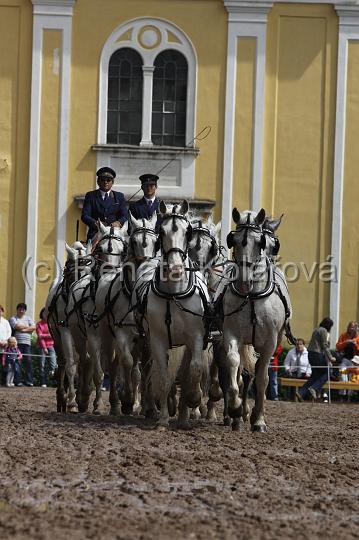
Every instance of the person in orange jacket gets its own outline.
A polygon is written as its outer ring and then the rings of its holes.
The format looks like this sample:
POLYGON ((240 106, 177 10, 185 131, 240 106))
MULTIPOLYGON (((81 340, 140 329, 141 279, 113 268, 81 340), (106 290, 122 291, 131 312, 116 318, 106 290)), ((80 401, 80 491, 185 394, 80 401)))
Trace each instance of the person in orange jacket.
POLYGON ((347 327, 347 331, 345 333, 341 334, 336 345, 336 349, 340 352, 344 352, 345 346, 350 343, 354 343, 356 347, 356 355, 359 355, 359 342, 358 323, 354 321, 350 321, 347 327))

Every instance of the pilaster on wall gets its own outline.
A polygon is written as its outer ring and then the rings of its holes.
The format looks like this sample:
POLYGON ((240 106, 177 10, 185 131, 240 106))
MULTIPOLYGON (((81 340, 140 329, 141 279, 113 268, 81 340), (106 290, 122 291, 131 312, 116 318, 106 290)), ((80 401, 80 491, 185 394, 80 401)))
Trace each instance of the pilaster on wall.
POLYGON ((334 173, 332 215, 332 232, 331 253, 333 258, 332 262, 336 270, 337 280, 331 282, 330 293, 330 316, 334 322, 331 336, 333 345, 339 333, 342 251, 343 202, 344 186, 345 140, 347 100, 348 41, 359 41, 359 6, 349 3, 345 4, 341 3, 334 4, 339 18, 337 85, 336 118, 335 134, 334 173))
POLYGON ((225 246, 226 237, 231 228, 234 148, 235 128, 237 41, 242 37, 256 38, 256 56, 254 94, 253 132, 252 175, 251 208, 260 209, 261 199, 262 165, 263 155, 264 105, 265 58, 266 44, 267 14, 273 4, 273 1, 261 1, 257 2, 238 0, 224 0, 224 4, 228 12, 228 40, 225 114, 224 153, 222 204, 222 242, 225 246))
POLYGON ((32 0, 33 8, 33 33, 32 66, 31 105, 30 135, 29 184, 27 230, 27 276, 25 284, 25 300, 28 306, 29 315, 33 315, 35 307, 38 216, 39 172, 40 156, 40 127, 42 88, 41 73, 42 75, 43 30, 60 30, 62 34, 62 45, 60 55, 60 87, 59 136, 57 182, 56 220, 56 242, 55 255, 59 265, 64 265, 64 243, 66 231, 66 212, 69 120, 70 86, 71 54, 71 37, 73 6, 77 0, 32 0))

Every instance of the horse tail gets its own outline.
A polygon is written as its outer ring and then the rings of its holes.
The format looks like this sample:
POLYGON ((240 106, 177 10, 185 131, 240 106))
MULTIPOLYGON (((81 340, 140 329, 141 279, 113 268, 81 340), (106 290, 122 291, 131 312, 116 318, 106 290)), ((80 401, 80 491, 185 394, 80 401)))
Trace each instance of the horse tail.
POLYGON ((289 320, 287 320, 284 327, 284 332, 288 342, 295 346, 297 341, 297 338, 294 337, 292 333, 289 320))
POLYGON ((242 371, 243 369, 247 371, 249 375, 254 376, 255 372, 255 366, 257 359, 254 349, 252 345, 242 345, 240 349, 241 367, 242 371))

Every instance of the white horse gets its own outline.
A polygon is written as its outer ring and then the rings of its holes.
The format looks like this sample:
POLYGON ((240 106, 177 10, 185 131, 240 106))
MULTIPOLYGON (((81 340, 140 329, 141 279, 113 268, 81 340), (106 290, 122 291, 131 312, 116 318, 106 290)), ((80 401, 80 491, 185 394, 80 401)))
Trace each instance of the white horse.
POLYGON ((68 325, 68 318, 67 307, 70 289, 72 285, 86 270, 84 263, 87 253, 86 248, 79 242, 75 242, 71 247, 65 244, 68 257, 63 271, 63 275, 55 280, 52 284, 50 288, 45 307, 45 312, 50 332, 54 341, 54 347, 56 352, 58 365, 57 374, 57 412, 77 412, 77 405, 75 399, 75 394, 74 385, 70 385, 69 391, 66 397, 65 384, 65 370, 69 380, 73 381, 76 373, 76 367, 74 357, 73 344, 70 331, 68 325))
MULTIPOLYGON (((226 265, 226 259, 219 244, 219 234, 221 227, 221 221, 216 226, 210 218, 206 223, 200 220, 193 222, 193 235, 190 243, 189 254, 192 259, 200 268, 207 280, 208 292, 213 300, 221 282, 223 270, 226 265)), ((227 394, 228 380, 228 373, 226 367, 226 356, 220 331, 222 327, 221 321, 213 309, 211 327, 213 339, 211 347, 213 358, 210 365, 210 384, 207 392, 208 396, 207 409, 207 420, 216 420, 215 403, 224 397, 224 405, 223 416, 225 425, 230 425, 231 421, 228 412, 227 394)), ((243 420, 247 421, 249 414, 249 408, 247 402, 247 392, 254 373, 254 368, 256 359, 252 346, 242 345, 240 352, 244 369, 243 414, 243 420)), ((233 422, 233 429, 237 428, 239 424, 236 418, 233 422)))
POLYGON ((161 201, 160 210, 162 217, 159 239, 162 254, 159 262, 141 266, 133 297, 142 300, 142 304, 138 306, 136 317, 146 334, 152 361, 151 380, 154 397, 160 402, 160 414, 157 426, 168 427, 169 419, 168 404, 167 400, 173 381, 168 368, 169 350, 178 345, 186 345, 187 353, 184 359, 188 364, 181 393, 178 422, 181 427, 188 427, 188 407, 194 408, 200 405, 202 394, 200 385, 204 361, 203 348, 206 331, 203 319, 208 298, 205 283, 200 273, 194 271, 187 256, 188 244, 191 238, 192 228, 187 218, 188 206, 187 200, 181 204, 166 208, 165 202, 161 201))
POLYGON ((120 228, 106 227, 99 221, 99 230, 92 256, 91 271, 72 285, 67 306, 68 318, 68 325, 77 351, 80 357, 79 398, 79 412, 86 412, 92 391, 92 382, 94 382, 96 394, 93 406, 93 413, 99 414, 103 411, 104 405, 102 399, 103 370, 101 364, 101 354, 99 333, 96 321, 97 311, 96 313, 95 299, 96 291, 101 278, 104 274, 111 280, 121 267, 126 256, 128 239, 127 230, 127 222, 120 228))
POLYGON ((117 390, 117 382, 119 367, 121 371, 122 387, 120 393, 122 414, 131 414, 138 401, 138 385, 139 381, 138 358, 142 353, 138 342, 139 336, 134 321, 133 311, 129 302, 132 290, 136 277, 136 271, 143 262, 150 260, 155 256, 155 247, 157 236, 155 229, 157 215, 155 214, 149 219, 135 219, 129 211, 129 220, 131 228, 128 255, 125 263, 120 272, 115 275, 103 275, 99 282, 95 299, 96 311, 100 316, 98 337, 99 339, 98 350, 101 346, 103 364, 109 365, 110 383, 110 392, 109 399, 111 408, 110 414, 116 415, 120 414, 119 398, 117 390))
POLYGON ((227 236, 227 245, 234 250, 234 263, 227 267, 226 276, 230 283, 223 291, 219 291, 218 296, 222 298, 224 319, 223 332, 227 366, 229 373, 229 387, 227 393, 229 413, 232 418, 240 418, 243 413, 243 405, 239 389, 243 383, 241 373, 240 347, 246 344, 252 344, 259 357, 255 366, 256 392, 255 404, 250 417, 252 430, 261 432, 266 431, 264 412, 265 391, 268 383, 268 366, 271 358, 285 331, 291 316, 291 306, 288 292, 283 275, 278 273, 272 261, 266 254, 267 239, 262 227, 266 218, 264 208, 257 214, 248 211, 240 213, 234 208, 232 217, 238 227, 227 236))

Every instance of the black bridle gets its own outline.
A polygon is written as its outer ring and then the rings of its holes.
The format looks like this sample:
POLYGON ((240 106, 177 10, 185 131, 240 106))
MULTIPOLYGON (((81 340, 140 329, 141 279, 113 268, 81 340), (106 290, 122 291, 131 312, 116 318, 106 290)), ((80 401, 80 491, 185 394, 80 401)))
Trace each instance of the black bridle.
MULTIPOLYGON (((148 245, 147 239, 147 235, 155 237, 157 240, 157 234, 154 230, 146 228, 143 222, 143 226, 136 229, 131 233, 130 242, 130 244, 132 248, 132 250, 134 250, 134 246, 133 239, 135 235, 139 235, 142 234, 142 241, 141 246, 144 250, 148 245)), ((154 243, 154 247, 153 258, 155 255, 157 250, 156 249, 156 243, 154 243)))
POLYGON ((180 253, 183 262, 187 258, 188 250, 188 245, 190 240, 192 236, 192 227, 190 223, 186 217, 179 214, 173 213, 163 217, 160 231, 159 240, 159 246, 155 247, 161 247, 163 256, 166 261, 170 253, 180 253), (185 250, 177 247, 170 248, 168 251, 165 251, 163 247, 163 237, 164 231, 162 230, 162 226, 164 222, 170 220, 168 219, 172 219, 172 232, 178 232, 178 226, 175 219, 179 219, 187 223, 186 236, 186 246, 185 250))
POLYGON ((112 256, 120 257, 122 259, 126 258, 127 252, 127 244, 125 240, 120 236, 114 235, 114 229, 112 226, 109 233, 105 235, 101 238, 96 246, 94 251, 92 254, 96 259, 96 260, 107 263, 98 254, 108 254, 112 256), (123 246, 123 250, 119 253, 113 253, 113 248, 112 241, 114 240, 118 240, 122 242, 123 246), (107 251, 103 251, 99 249, 102 243, 107 240, 108 242, 107 251))

